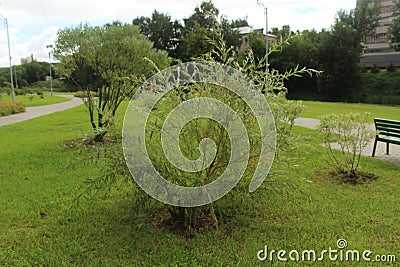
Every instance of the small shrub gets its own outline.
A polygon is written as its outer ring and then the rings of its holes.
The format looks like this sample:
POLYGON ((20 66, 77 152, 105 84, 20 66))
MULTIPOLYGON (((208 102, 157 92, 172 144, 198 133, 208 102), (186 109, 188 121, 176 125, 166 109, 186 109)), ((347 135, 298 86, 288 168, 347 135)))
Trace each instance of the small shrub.
POLYGON ((376 74, 380 72, 380 70, 376 64, 373 64, 375 65, 371 68, 370 72, 376 74))
MULTIPOLYGON (((77 91, 74 95, 74 97, 84 98, 88 97, 88 95, 87 91, 77 91)), ((90 91, 90 95, 93 97, 98 97, 98 93, 93 91, 90 91)))
POLYGON ((25 95, 27 94, 27 91, 24 89, 15 89, 15 95, 22 95, 20 96, 25 95))
POLYGON ((270 94, 268 97, 269 104, 273 114, 276 126, 277 152, 289 147, 293 143, 291 139, 291 133, 294 123, 295 119, 299 117, 304 108, 304 106, 301 101, 287 100, 285 93, 281 92, 280 94, 274 95, 270 94))
POLYGON ((373 131, 367 130, 367 121, 368 113, 361 115, 357 113, 352 113, 348 114, 340 114, 342 115, 331 114, 320 118, 320 124, 318 125, 318 129, 322 134, 324 143, 328 149, 328 157, 327 162, 333 169, 333 173, 338 177, 342 178, 348 182, 357 183, 363 178, 358 169, 360 164, 361 154, 364 149, 372 139, 375 134, 373 131), (339 153, 333 151, 336 147, 339 151, 339 153))
POLYGON ((387 68, 387 71, 390 72, 396 72, 396 67, 395 64, 394 66, 392 62, 387 68))
POLYGON ((22 102, 16 101, 12 102, 0 102, 0 116, 6 116, 14 114, 21 113, 26 111, 25 105, 22 102))

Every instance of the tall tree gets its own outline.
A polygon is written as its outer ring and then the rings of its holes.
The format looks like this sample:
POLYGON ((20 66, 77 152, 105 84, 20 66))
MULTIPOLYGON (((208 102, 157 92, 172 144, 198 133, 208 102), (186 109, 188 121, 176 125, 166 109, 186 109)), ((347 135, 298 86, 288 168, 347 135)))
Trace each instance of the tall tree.
POLYGON ((211 1, 205 1, 200 4, 200 6, 196 7, 193 14, 188 18, 184 19, 185 29, 185 33, 195 30, 197 26, 197 24, 209 31, 213 29, 214 28, 215 18, 219 16, 219 11, 214 5, 211 1))
POLYGON ((389 40, 392 44, 392 45, 398 52, 400 49, 400 0, 397 0, 395 3, 395 7, 393 15, 395 16, 390 27, 389 28, 389 40))
POLYGON ((212 31, 209 31, 198 23, 195 23, 193 30, 187 31, 181 40, 180 46, 178 52, 179 59, 183 61, 189 61, 193 58, 198 57, 208 52, 212 49, 212 44, 211 46, 210 40, 214 38, 216 34, 212 31))
POLYGON ((156 9, 152 14, 151 18, 145 17, 139 17, 133 20, 133 24, 139 26, 142 34, 146 36, 148 39, 154 43, 154 47, 159 50, 164 50, 168 52, 171 57, 176 57, 176 51, 177 51, 182 34, 183 26, 177 20, 173 21, 171 20, 171 16, 161 13, 160 14, 156 9))
POLYGON ((216 38, 216 32, 217 28, 221 30, 225 42, 228 47, 239 47, 241 40, 239 32, 237 28, 244 26, 248 26, 247 20, 241 19, 230 21, 224 16, 219 16, 219 11, 210 0, 200 3, 200 6, 196 7, 193 14, 188 18, 184 19, 184 28, 179 50, 178 57, 183 61, 187 61, 191 59, 202 55, 209 52, 212 48, 210 41, 216 38))
POLYGON ((360 101, 364 97, 360 85, 360 69, 359 62, 363 47, 362 44, 365 40, 368 34, 372 34, 378 25, 380 16, 379 6, 375 1, 375 4, 370 4, 371 1, 362 1, 357 8, 348 12, 342 10, 338 12, 335 23, 330 32, 323 40, 319 52, 319 60, 321 69, 324 71, 320 79, 320 90, 324 92, 326 97, 330 100, 351 102, 352 101, 360 101))

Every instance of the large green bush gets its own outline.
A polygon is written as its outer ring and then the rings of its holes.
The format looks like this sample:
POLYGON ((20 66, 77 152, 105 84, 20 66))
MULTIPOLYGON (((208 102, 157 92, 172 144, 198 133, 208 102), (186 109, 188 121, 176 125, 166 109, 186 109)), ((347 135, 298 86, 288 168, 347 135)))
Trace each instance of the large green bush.
MULTIPOLYGON (((229 163, 232 150, 229 136, 224 127, 212 120, 203 118, 196 119, 187 123, 179 134, 179 146, 182 153, 187 159, 193 160, 198 159, 201 153, 199 147, 202 141, 208 138, 214 142, 216 150, 215 156, 211 164, 205 169, 198 172, 183 171, 172 164, 165 155, 162 145, 161 133, 166 119, 174 108, 189 100, 202 97, 207 97, 221 101, 236 112, 247 131, 249 144, 249 160, 246 159, 247 166, 241 180, 230 193, 226 195, 227 201, 236 201, 246 197, 250 180, 256 170, 261 154, 261 137, 260 128, 251 108, 239 97, 225 88, 213 84, 201 83, 185 84, 165 94, 152 109, 146 124, 145 136, 146 150, 155 168, 160 175, 172 183, 187 187, 194 187, 207 184, 217 179, 225 170, 229 163)), ((271 69, 266 74, 265 58, 257 61, 251 49, 239 59, 232 48, 227 47, 220 31, 219 35, 213 40, 208 40, 214 49, 202 57, 201 61, 205 61, 222 64, 233 68, 245 74, 256 86, 255 90, 259 90, 268 99, 276 124, 278 149, 285 149, 290 142, 291 131, 294 120, 299 114, 302 108, 301 103, 288 101, 285 97, 287 90, 283 82, 289 77, 314 72, 307 69, 296 69, 283 73, 271 69)), ((164 219, 170 223, 170 227, 182 229, 185 234, 191 236, 196 230, 217 228, 218 224, 228 219, 224 215, 235 212, 222 210, 218 201, 204 206, 191 208, 163 205, 162 212, 168 212, 164 219)), ((117 153, 104 156, 100 156, 94 160, 103 162, 107 166, 111 166, 96 180, 92 180, 92 188, 108 188, 119 179, 127 179, 128 171, 124 164, 116 164, 123 162, 123 156, 117 153)), ((144 92, 135 102, 135 106, 139 111, 145 109, 151 101, 146 103, 152 96, 151 90, 144 92)), ((280 186, 275 184, 273 190, 280 186)), ((215 32, 220 29, 216 26, 215 32)), ((134 192, 142 192, 140 189, 134 192)))

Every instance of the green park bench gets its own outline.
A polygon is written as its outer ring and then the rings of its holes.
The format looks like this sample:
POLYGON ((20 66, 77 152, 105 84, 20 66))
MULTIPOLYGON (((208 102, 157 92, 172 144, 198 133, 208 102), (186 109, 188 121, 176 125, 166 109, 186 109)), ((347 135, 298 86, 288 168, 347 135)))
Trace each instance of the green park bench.
POLYGON ((393 144, 400 145, 400 121, 391 120, 375 118, 374 120, 377 133, 375 139, 372 156, 373 158, 375 155, 377 143, 378 141, 385 142, 386 142, 386 154, 389 155, 389 144, 393 144))

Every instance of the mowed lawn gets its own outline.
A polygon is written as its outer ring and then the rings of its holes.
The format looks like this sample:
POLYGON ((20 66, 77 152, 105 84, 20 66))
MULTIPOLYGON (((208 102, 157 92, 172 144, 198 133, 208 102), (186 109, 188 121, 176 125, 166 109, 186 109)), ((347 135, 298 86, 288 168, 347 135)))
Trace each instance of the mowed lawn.
MULTIPOLYGON (((267 245, 270 250, 314 250, 320 252, 329 248, 336 249, 337 239, 347 239, 348 249, 369 250, 375 255, 394 255, 400 260, 400 166, 370 158, 362 158, 362 170, 380 177, 371 183, 357 186, 339 183, 327 174, 329 170, 322 160, 326 154, 317 131, 294 127, 294 148, 281 154, 275 161, 269 176, 260 189, 253 193, 243 192, 240 198, 233 198, 231 194, 218 201, 218 205, 229 219, 216 230, 186 238, 157 227, 151 223, 152 217, 167 208, 156 204, 152 206, 150 215, 146 216, 132 193, 132 185, 121 182, 105 197, 84 198, 78 203, 74 201, 81 191, 85 179, 98 177, 100 168, 89 162, 84 162, 85 156, 61 145, 64 141, 81 139, 90 132, 90 127, 84 105, 76 108, 13 125, 0 127, 0 263, 6 266, 271 266, 271 262, 259 262, 256 253, 267 245)), ((324 262, 288 262, 285 266, 369 266, 366 262, 350 262, 330 261, 326 258, 324 262)), ((118 127, 121 127, 125 102, 118 115, 118 127)), ((386 266, 391 264, 368 263, 372 266, 386 266)), ((96 152, 89 147, 84 153, 90 154, 96 152)), ((283 262, 277 262, 272 266, 283 266, 283 262)))
MULTIPOLYGON (((38 94, 33 94, 31 95, 15 96, 15 101, 19 101, 24 103, 26 107, 31 107, 40 106, 59 103, 65 102, 71 100, 69 99, 64 97, 56 96, 55 95, 51 96, 49 94, 45 94, 43 99, 38 94)), ((5 101, 3 102, 11 101, 12 99, 11 95, 1 94, 0 97, 0 102, 5 101)))
POLYGON ((304 111, 302 112, 301 117, 308 118, 317 118, 322 115, 325 115, 331 113, 339 114, 344 113, 348 113, 350 112, 363 114, 366 112, 371 113, 368 117, 370 122, 373 123, 373 118, 380 118, 396 120, 400 120, 400 106, 372 105, 374 104, 361 104, 339 103, 328 102, 308 101, 302 101, 305 107, 304 111))

